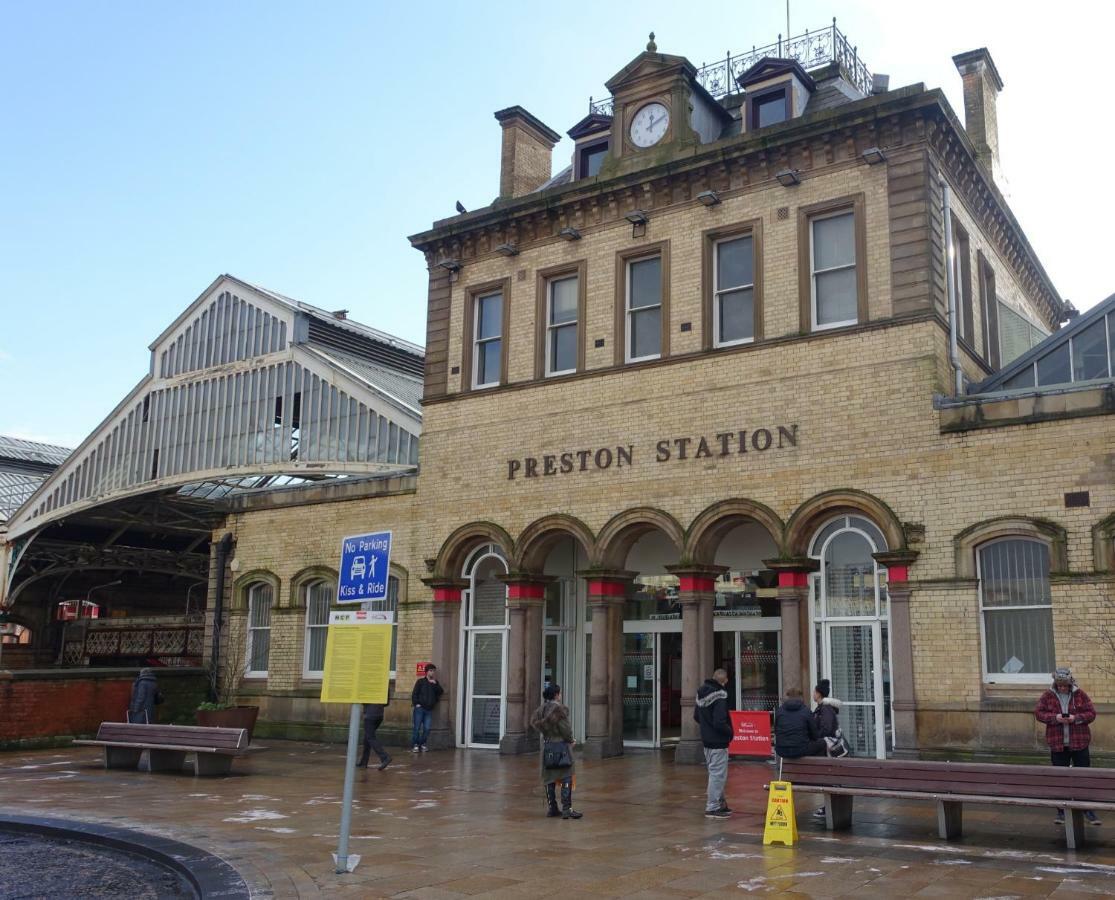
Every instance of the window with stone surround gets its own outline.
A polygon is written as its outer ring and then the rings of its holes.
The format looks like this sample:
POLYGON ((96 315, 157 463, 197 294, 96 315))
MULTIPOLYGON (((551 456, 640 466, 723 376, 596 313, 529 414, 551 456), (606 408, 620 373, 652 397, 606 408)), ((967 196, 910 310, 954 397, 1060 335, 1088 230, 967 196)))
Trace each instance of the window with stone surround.
POLYGON ((317 679, 323 676, 330 608, 336 589, 336 585, 321 579, 305 585, 306 625, 304 659, 304 677, 317 679))
POLYGON ((248 606, 246 649, 247 665, 245 673, 247 677, 267 677, 270 642, 271 618, 271 609, 273 598, 273 587, 269 584, 261 582, 250 585, 247 592, 248 606))
POLYGON ((662 306, 662 256, 656 255, 627 261, 626 296, 626 362, 632 362, 655 359, 661 357, 662 306))
POLYGON ((397 641, 398 637, 398 609, 400 581, 398 577, 391 575, 388 579, 388 590, 387 597, 382 600, 367 601, 361 604, 361 608, 370 611, 387 611, 393 614, 393 619, 390 670, 390 677, 395 679, 396 675, 397 641))
POLYGON ((545 350, 545 375, 550 376, 575 372, 578 367, 578 342, 579 276, 574 275, 550 279, 547 285, 545 350))
POLYGON ((1046 681, 1055 664, 1050 576, 1050 547, 1045 542, 1021 537, 1004 537, 977 547, 977 575, 979 583, 984 680, 988 682, 1027 682, 1046 681))
POLYGON ((855 217, 852 210, 848 209, 813 217, 810 223, 810 253, 812 288, 812 324, 814 330, 856 324, 858 303, 857 291, 855 217))
POLYGON ((503 307, 504 299, 502 293, 498 292, 476 297, 474 305, 474 336, 472 386, 476 388, 490 387, 500 383, 503 336, 502 331, 503 307))
POLYGON ((714 283, 712 318, 714 347, 730 346, 749 342, 755 339, 755 252, 753 236, 749 233, 715 240, 712 254, 714 283))

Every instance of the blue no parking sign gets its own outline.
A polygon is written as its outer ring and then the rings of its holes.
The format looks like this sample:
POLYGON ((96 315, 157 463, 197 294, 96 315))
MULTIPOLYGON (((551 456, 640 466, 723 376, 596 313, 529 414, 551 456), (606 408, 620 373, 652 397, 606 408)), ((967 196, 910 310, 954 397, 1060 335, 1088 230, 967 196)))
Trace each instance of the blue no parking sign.
POLYGON ((345 537, 342 541, 337 603, 355 603, 387 599, 389 568, 392 532, 385 531, 374 533, 345 537))

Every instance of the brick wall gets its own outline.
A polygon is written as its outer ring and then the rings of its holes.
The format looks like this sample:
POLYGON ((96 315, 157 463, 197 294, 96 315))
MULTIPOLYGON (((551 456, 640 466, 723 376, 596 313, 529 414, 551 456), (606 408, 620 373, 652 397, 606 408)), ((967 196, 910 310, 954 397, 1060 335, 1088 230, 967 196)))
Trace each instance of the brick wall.
MULTIPOLYGON (((124 721, 132 685, 138 670, 63 670, 0 672, 0 749, 63 744, 75 737, 93 737, 101 721, 124 721)), ((166 700, 157 709, 159 721, 165 724, 195 724, 193 712, 204 697, 205 675, 199 670, 167 670, 157 672, 159 688, 166 700)))

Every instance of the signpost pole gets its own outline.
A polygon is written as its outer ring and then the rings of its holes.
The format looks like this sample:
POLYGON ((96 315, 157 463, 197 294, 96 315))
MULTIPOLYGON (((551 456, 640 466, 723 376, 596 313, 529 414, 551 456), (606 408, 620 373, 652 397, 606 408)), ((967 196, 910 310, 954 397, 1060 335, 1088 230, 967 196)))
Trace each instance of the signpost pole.
POLYGON ((361 725, 361 704, 351 704, 345 770, 342 809, 338 849, 336 855, 335 874, 344 874, 354 869, 360 857, 353 855, 351 865, 348 850, 351 825, 351 816, 354 787, 357 741, 361 725))

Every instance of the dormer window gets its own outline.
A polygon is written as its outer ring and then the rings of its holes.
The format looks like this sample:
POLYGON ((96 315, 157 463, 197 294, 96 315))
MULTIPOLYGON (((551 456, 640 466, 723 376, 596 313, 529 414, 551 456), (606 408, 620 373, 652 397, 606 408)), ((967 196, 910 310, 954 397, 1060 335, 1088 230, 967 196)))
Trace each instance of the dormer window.
POLYGON ((606 139, 578 148, 577 169, 576 178, 594 177, 599 174, 602 162, 608 151, 608 142, 606 139))
POLYGON ((750 129, 762 128, 789 120, 789 84, 785 84, 772 90, 763 92, 751 101, 751 114, 750 129))

